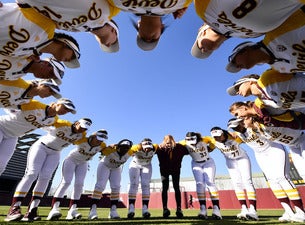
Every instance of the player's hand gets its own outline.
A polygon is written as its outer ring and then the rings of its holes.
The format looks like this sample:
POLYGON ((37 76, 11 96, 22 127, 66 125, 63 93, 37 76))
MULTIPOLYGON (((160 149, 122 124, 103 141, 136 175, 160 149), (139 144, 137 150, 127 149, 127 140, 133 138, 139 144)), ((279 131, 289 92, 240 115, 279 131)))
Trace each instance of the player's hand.
POLYGON ((173 13, 174 19, 181 18, 183 16, 187 9, 187 7, 184 8, 180 9, 179 9, 174 12, 173 13))

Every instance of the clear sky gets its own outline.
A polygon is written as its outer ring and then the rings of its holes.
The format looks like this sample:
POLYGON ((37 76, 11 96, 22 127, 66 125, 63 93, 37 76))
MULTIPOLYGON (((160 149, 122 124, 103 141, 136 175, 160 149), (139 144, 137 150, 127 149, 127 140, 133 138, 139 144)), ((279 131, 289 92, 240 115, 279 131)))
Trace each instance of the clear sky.
MULTIPOLYGON (((185 134, 189 131, 200 132, 203 136, 210 135, 210 129, 216 125, 226 129, 227 122, 231 117, 227 109, 233 102, 247 99, 240 97, 231 97, 226 93, 226 89, 242 76, 252 73, 260 74, 268 68, 267 66, 257 66, 250 70, 244 70, 236 74, 231 74, 225 70, 227 59, 233 49, 237 44, 246 40, 234 38, 228 40, 207 59, 203 60, 191 57, 190 50, 197 35, 197 31, 203 22, 196 14, 192 4, 181 19, 174 20, 171 15, 167 16, 164 21, 168 27, 163 34, 157 47, 153 51, 145 52, 138 48, 136 44, 136 31, 131 23, 131 19, 138 20, 131 14, 122 12, 114 18, 119 27, 120 51, 116 53, 106 53, 101 50, 93 35, 86 33, 69 33, 79 41, 81 51, 80 68, 76 69, 67 69, 61 87, 62 95, 73 100, 77 108, 77 115, 70 114, 62 117, 71 121, 84 117, 92 118, 93 124, 88 133, 91 133, 99 129, 106 129, 109 134, 108 144, 115 143, 124 138, 128 138, 136 144, 146 137, 151 138, 154 143, 160 143, 165 135, 170 134, 178 141, 183 139, 185 134)), ((98 154, 90 163, 90 168, 85 181, 85 190, 94 190, 98 158, 98 154)), ((215 160, 217 168, 217 175, 227 175, 224 158, 217 148, 211 155, 215 160)), ((186 156, 183 161, 181 177, 193 177, 191 169, 191 156, 186 156)), ((129 180, 128 171, 129 160, 123 168, 121 192, 126 192, 129 180)), ((153 158, 153 179, 160 178, 157 156, 153 158)), ((248 151, 252 161, 253 172, 260 172, 252 152, 249 148, 245 147, 248 151)), ((57 186, 60 179, 60 167, 56 174, 53 186, 57 186)), ((74 146, 70 146, 63 150, 61 157, 62 160, 74 146)), ((41 101, 49 103, 55 99, 49 98, 41 101)), ((13 2, 13 0, 5 0, 1 2, 13 2)), ((31 79, 34 77, 28 76, 24 79, 31 79)))

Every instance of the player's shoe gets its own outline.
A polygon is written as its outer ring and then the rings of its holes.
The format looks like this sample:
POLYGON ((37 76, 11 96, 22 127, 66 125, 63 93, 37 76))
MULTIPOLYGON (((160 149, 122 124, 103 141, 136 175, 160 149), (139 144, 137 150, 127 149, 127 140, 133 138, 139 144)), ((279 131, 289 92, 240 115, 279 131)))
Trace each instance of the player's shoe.
POLYGON ((170 215, 171 214, 169 209, 168 208, 164 208, 163 211, 163 216, 164 218, 168 218, 170 215))
POLYGON ((240 213, 238 215, 237 213, 237 218, 241 220, 248 220, 247 214, 249 213, 247 207, 244 205, 242 205, 242 208, 240 213))
POLYGON ((182 208, 177 208, 176 213, 176 217, 179 218, 179 219, 184 217, 183 213, 181 209, 182 208))
POLYGON ((110 211, 108 218, 113 219, 119 219, 120 217, 118 213, 117 214, 117 209, 116 205, 112 205, 110 211))
POLYGON ((134 218, 135 214, 135 209, 134 204, 129 204, 128 215, 127 213, 127 218, 130 219, 134 218))
POLYGON ((249 220, 259 221, 257 220, 259 220, 257 212, 255 209, 253 205, 249 205, 251 206, 249 207, 247 215, 246 215, 249 220))
POLYGON ((147 205, 143 205, 142 212, 142 214, 143 218, 147 219, 150 218, 151 215, 149 211, 148 212, 148 208, 147 205))
POLYGON ((305 212, 299 208, 297 207, 295 207, 295 209, 296 213, 292 216, 291 217, 291 221, 294 222, 303 222, 301 223, 305 222, 305 212))
POLYGON ((212 218, 216 220, 221 220, 222 218, 220 210, 218 206, 216 205, 214 205, 213 208, 212 214, 212 218))
POLYGON ((34 208, 29 212, 30 211, 28 211, 21 220, 22 221, 29 222, 36 221, 40 221, 41 219, 41 217, 39 217, 37 212, 38 210, 38 208, 36 207, 34 208))
POLYGON ((290 213, 284 212, 284 214, 280 217, 277 219, 281 222, 291 222, 291 218, 289 214, 290 213))
POLYGON ((94 220, 98 219, 97 211, 97 207, 96 204, 93 204, 91 207, 88 217, 89 220, 94 220))
POLYGON ((198 213, 198 217, 201 219, 207 219, 208 218, 207 213, 206 206, 205 205, 201 205, 200 208, 200 212, 198 213))
POLYGON ((59 219, 62 215, 59 208, 55 207, 53 207, 49 213, 47 219, 48 220, 52 221, 59 220, 59 219))
POLYGON ((66 220, 68 220, 81 219, 82 217, 83 216, 79 213, 77 207, 76 209, 76 204, 73 204, 69 210, 66 217, 66 220))
POLYGON ((20 206, 13 206, 12 208, 11 206, 9 212, 4 220, 4 221, 8 222, 13 221, 18 221, 24 216, 21 214, 21 210, 20 206))

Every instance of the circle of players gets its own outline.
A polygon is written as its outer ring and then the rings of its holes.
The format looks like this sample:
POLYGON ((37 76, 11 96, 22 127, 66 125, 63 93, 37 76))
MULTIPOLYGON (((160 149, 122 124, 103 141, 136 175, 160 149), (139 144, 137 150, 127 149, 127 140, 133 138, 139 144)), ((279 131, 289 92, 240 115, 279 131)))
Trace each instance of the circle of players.
POLYGON ((216 164, 209 153, 216 149, 223 153, 229 173, 234 185, 234 189, 241 206, 241 212, 236 216, 240 219, 251 220, 259 220, 256 208, 256 193, 252 182, 250 161, 246 151, 239 145, 244 142, 254 151, 257 162, 268 180, 271 189, 285 211, 279 220, 289 222, 305 222, 304 206, 300 194, 287 174, 289 170, 286 149, 288 147, 294 163, 301 177, 305 180, 305 166, 303 153, 305 140, 303 133, 305 125, 304 102, 305 77, 303 73, 305 69, 305 26, 304 0, 206 0, 148 1, 144 4, 138 0, 76 0, 55 1, 33 0, 16 0, 16 3, 0 3, 0 74, 1 106, 7 114, 0 116, 0 174, 2 174, 15 149, 18 138, 38 128, 47 132, 30 147, 26 171, 24 176, 17 186, 5 221, 32 221, 41 219, 38 215, 37 210, 52 175, 59 163, 61 150, 72 144, 76 146, 63 161, 63 178, 53 197, 52 208, 46 220, 59 219, 62 215, 58 206, 75 175, 75 183, 66 220, 80 219, 82 215, 77 211, 77 202, 80 198, 89 161, 97 152, 102 155, 97 172, 97 180, 90 205, 89 220, 98 219, 97 206, 108 180, 111 187, 111 205, 109 218, 114 219, 120 218, 116 209, 119 198, 122 165, 132 156, 129 169, 130 177, 129 202, 127 217, 131 219, 135 216, 135 204, 140 178, 142 187, 142 216, 149 219, 149 184, 152 172, 151 160, 154 155, 158 155, 163 187, 162 191, 163 215, 166 219, 171 212, 167 207, 168 176, 172 176, 175 190, 177 207, 176 217, 183 218, 179 186, 180 169, 183 156, 189 154, 192 158, 192 166, 200 208, 198 216, 203 219, 208 219, 206 204, 206 189, 209 193, 213 204, 212 219, 222 219, 219 204, 219 195, 214 181, 216 164), (210 136, 202 136, 196 132, 187 132, 184 140, 176 142, 171 135, 166 135, 161 144, 154 144, 149 138, 145 138, 137 145, 126 138, 115 144, 106 145, 108 134, 106 130, 102 129, 90 134, 85 133, 92 123, 90 118, 81 118, 73 122, 61 119, 60 116, 70 112, 76 114, 76 109, 72 101, 61 96, 59 86, 62 81, 66 67, 71 68, 79 68, 80 49, 77 41, 68 33, 77 32, 88 32, 94 35, 101 49, 108 53, 119 52, 119 29, 113 18, 121 11, 136 15, 140 20, 133 21, 137 34, 136 40, 138 47, 145 51, 150 51, 156 48, 166 26, 163 23, 164 17, 171 14, 175 19, 181 18, 192 2, 196 13, 203 21, 191 50, 191 55, 202 60, 208 57, 221 46, 223 42, 232 37, 245 38, 263 37, 260 42, 246 41, 235 47, 228 59, 226 70, 232 73, 251 68, 258 64, 269 64, 270 68, 260 75, 254 74, 246 75, 237 80, 227 91, 232 96, 240 95, 246 97, 251 95, 257 97, 255 101, 235 102, 230 106, 229 111, 234 118, 228 120, 228 128, 212 127, 210 136), (21 215, 21 205, 34 181, 36 181, 26 215, 21 215), (43 98, 54 96, 58 101, 47 104, 34 100, 35 96, 43 98), (21 78, 31 72, 36 79, 31 81, 21 78), (41 59, 41 54, 50 54, 49 58, 41 59), (173 169, 167 168, 169 161, 173 169))

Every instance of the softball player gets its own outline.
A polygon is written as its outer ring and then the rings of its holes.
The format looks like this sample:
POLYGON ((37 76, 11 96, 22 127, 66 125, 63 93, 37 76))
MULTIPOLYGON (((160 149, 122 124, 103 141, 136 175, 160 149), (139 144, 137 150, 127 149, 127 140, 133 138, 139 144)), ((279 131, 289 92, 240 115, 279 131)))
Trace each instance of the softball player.
POLYGON ((115 52, 119 50, 119 44, 118 39, 119 31, 115 22, 111 20, 115 15, 119 13, 119 9, 112 6, 105 0, 94 1, 83 0, 73 1, 75 0, 57 1, 49 1, 47 2, 43 0, 17 0, 18 3, 22 5, 28 5, 34 8, 39 12, 56 22, 57 29, 70 31, 74 32, 78 31, 85 32, 90 32, 95 36, 97 41, 99 42, 102 49, 107 52, 115 52))
POLYGON ((49 105, 47 105, 35 100, 32 100, 28 103, 21 105, 19 105, 18 110, 8 111, 8 114, 0 116, 0 157, 0 176, 4 171, 7 164, 14 152, 18 137, 19 137, 34 130, 42 127, 51 125, 58 119, 57 115, 63 115, 71 111, 68 101, 63 101, 61 99, 56 102, 49 105))
POLYGON ((1 92, 0 99, 1 99, 0 104, 0 108, 18 108, 18 105, 21 105, 27 103, 36 96, 43 98, 48 97, 52 95, 57 98, 61 98, 59 87, 50 80, 46 80, 34 81, 28 82, 20 78, 16 80, 10 80, 0 81, 0 88, 1 92))
MULTIPOLYGON (((78 44, 74 38, 66 34, 55 33, 56 24, 48 18, 27 5, 20 5, 13 3, 5 3, 0 9, 0 17, 2 18, 2 22, 0 26, 0 55, 5 56, 10 56, 26 58, 32 55, 40 55, 43 53, 51 53, 58 61, 64 61, 65 65, 70 68, 76 68, 80 66, 78 59, 80 56, 78 44)), ((15 62, 11 62, 7 59, 9 64, 13 64, 15 62)))
POLYGON ((288 222, 292 221, 295 222, 304 222, 304 217, 302 200, 296 187, 289 177, 289 160, 287 152, 282 144, 271 141, 257 131, 256 128, 252 122, 251 118, 239 119, 233 119, 229 120, 228 127, 234 130, 236 135, 237 135, 254 151, 256 159, 268 182, 273 193, 280 202, 284 209, 284 213, 279 219, 279 221, 288 222), (295 207, 297 213, 295 213, 290 205, 290 200, 295 207), (272 161, 272 165, 269 163, 272 161))
POLYGON ((261 76, 254 74, 244 76, 235 82, 232 86, 227 89, 227 93, 233 96, 236 95, 240 95, 246 97, 250 95, 253 95, 257 97, 264 103, 264 107, 275 108, 275 112, 278 114, 279 110, 277 109, 288 110, 286 109, 300 110, 305 107, 305 104, 303 98, 303 91, 305 87, 305 79, 304 75, 300 73, 294 74, 282 74, 275 70, 271 69, 265 71, 261 76))
POLYGON ((0 56, 0 66, 1 64, 0 73, 0 80, 16 80, 24 76, 28 73, 32 73, 35 78, 48 79, 53 79, 59 86, 62 82, 61 81, 64 75, 65 68, 63 64, 54 58, 47 58, 42 60, 37 56, 31 56, 27 58, 0 56))
POLYGON ((111 189, 111 198, 110 196, 111 206, 109 216, 110 219, 116 219, 121 218, 117 212, 117 204, 119 199, 120 191, 121 174, 122 170, 122 166, 129 158, 133 154, 131 149, 133 142, 127 139, 123 139, 115 145, 113 147, 109 146, 102 150, 102 158, 99 163, 97 170, 97 181, 95 185, 94 191, 92 195, 92 200, 90 210, 88 217, 89 220, 93 220, 98 218, 97 211, 97 205, 99 201, 106 186, 108 180, 109 180, 111 189))
POLYGON ((279 112, 276 114, 269 112, 269 108, 264 108, 264 106, 260 100, 257 98, 255 102, 250 101, 244 102, 236 102, 232 104, 229 108, 230 113, 234 116, 240 118, 248 117, 252 117, 255 121, 269 127, 285 127, 290 128, 296 130, 301 130, 305 129, 305 114, 297 111, 289 110, 283 112, 283 110, 275 109, 279 112))
POLYGON ((110 4, 122 10, 122 11, 129 12, 141 17, 139 21, 134 23, 134 26, 138 32, 136 41, 139 48, 145 51, 149 51, 154 49, 157 45, 161 36, 164 31, 165 27, 162 21, 162 16, 167 15, 172 13, 175 19, 177 18, 181 18, 184 13, 189 5, 191 4, 192 0, 179 0, 172 2, 169 4, 165 4, 161 1, 155 2, 149 2, 148 4, 144 4, 140 1, 135 1, 131 2, 118 0, 108 0, 110 4))
POLYGON ((27 212, 21 220, 24 221, 30 221, 39 220, 40 218, 37 213, 38 206, 47 188, 49 182, 59 163, 61 150, 71 144, 77 144, 80 139, 84 138, 86 134, 85 131, 89 128, 92 123, 90 119, 84 118, 72 123, 66 120, 57 120, 52 126, 47 129, 48 133, 37 140, 31 147, 29 151, 27 165, 24 176, 17 186, 13 198, 11 208, 7 217, 8 219, 13 215, 14 217, 21 216, 21 211, 20 209, 17 215, 15 208, 17 206, 21 206, 22 202, 26 196, 34 181, 38 179, 33 189, 32 198, 28 206, 27 212))
POLYGON ((282 73, 289 73, 304 72, 304 62, 302 58, 302 54, 304 46, 303 39, 305 32, 305 6, 294 13, 281 25, 275 29, 266 33, 262 41, 256 43, 252 42, 244 42, 235 47, 229 59, 229 63, 226 68, 229 72, 235 73, 238 72, 242 69, 249 69, 258 64, 268 63, 274 69, 282 73))
POLYGON ((152 173, 152 168, 151 161, 158 147, 158 144, 153 144, 151 139, 147 138, 144 138, 139 145, 133 145, 131 149, 133 152, 132 159, 129 165, 129 172, 130 184, 128 193, 129 203, 129 208, 127 216, 130 219, 134 217, 135 213, 135 205, 136 197, 138 190, 139 183, 139 179, 141 179, 142 199, 142 214, 143 218, 149 218, 151 214, 148 210, 150 195, 150 184, 152 173))
MULTIPOLYGON (((232 180, 237 198, 241 205, 241 213, 237 214, 237 218, 241 219, 245 219, 258 220, 258 216, 256 210, 256 192, 252 180, 251 163, 249 158, 245 150, 239 146, 243 141, 238 137, 233 137, 229 132, 218 127, 213 127, 211 130, 211 135, 214 139, 211 139, 212 143, 221 151, 225 158, 228 171, 232 180), (248 209, 246 199, 247 195, 250 205, 248 209)), ((209 147, 213 150, 212 146, 209 147)))
POLYGON ((52 208, 48 215, 47 220, 58 220, 61 216, 59 205, 73 178, 73 174, 75 177, 74 186, 70 201, 69 210, 67 215, 66 220, 80 219, 82 216, 77 210, 77 203, 81 196, 84 182, 88 167, 88 161, 91 160, 96 153, 101 152, 102 149, 106 147, 105 140, 109 139, 108 138, 108 134, 106 130, 99 130, 88 137, 84 137, 84 138, 78 141, 78 146, 70 152, 68 156, 64 160, 62 164, 62 178, 61 182, 57 188, 52 200, 52 208))
POLYGON ((199 218, 207 219, 206 198, 206 189, 208 190, 212 201, 213 207, 212 217, 215 219, 222 219, 222 217, 219 208, 219 195, 218 190, 216 186, 215 181, 216 166, 214 160, 210 157, 209 153, 211 144, 212 148, 216 147, 210 142, 210 139, 201 136, 201 134, 193 132, 188 132, 186 135, 185 140, 179 142, 183 145, 186 146, 192 159, 192 169, 196 184, 197 197, 198 197, 200 205, 200 211, 198 215, 199 218))
MULTIPOLYGON (((289 16, 304 5, 298 2, 282 0, 271 0, 267 1, 263 0, 243 0, 233 1, 209 0, 205 1, 199 0, 194 0, 195 9, 198 16, 214 30, 214 36, 216 35, 222 39, 231 37, 248 38, 252 38, 257 37, 280 26, 289 16), (221 38, 220 35, 224 36, 221 38)), ((206 58, 220 45, 214 46, 217 47, 213 49, 209 48, 210 43, 209 42, 206 48, 206 35, 204 29, 200 29, 192 48, 191 53, 194 57, 201 58, 206 58)), ((211 39, 213 43, 215 40, 215 36, 214 39, 211 39)))

